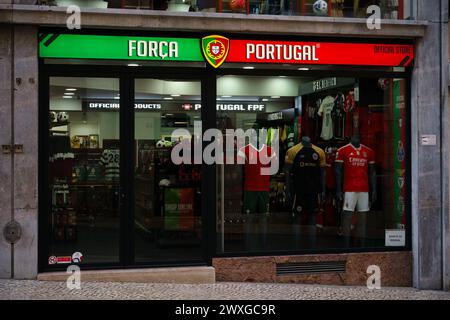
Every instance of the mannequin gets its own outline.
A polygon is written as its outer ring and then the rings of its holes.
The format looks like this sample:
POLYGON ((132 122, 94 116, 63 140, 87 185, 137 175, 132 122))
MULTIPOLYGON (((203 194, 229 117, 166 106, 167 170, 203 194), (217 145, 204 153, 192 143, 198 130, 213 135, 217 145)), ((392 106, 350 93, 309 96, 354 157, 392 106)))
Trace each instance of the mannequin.
POLYGON ((342 218, 342 230, 346 247, 350 247, 352 216, 354 211, 358 211, 358 217, 357 234, 359 238, 364 239, 366 235, 366 222, 367 214, 377 201, 376 180, 376 171, 373 150, 361 144, 359 135, 354 135, 351 139, 350 144, 338 150, 336 157, 335 169, 336 177, 336 200, 343 205, 342 218))
POLYGON ((270 166, 270 164, 263 164, 260 157, 269 157, 271 158, 276 156, 272 148, 264 143, 258 143, 258 134, 250 135, 249 144, 239 150, 238 156, 245 160, 243 169, 244 173, 244 192, 243 194, 244 200, 245 228, 246 250, 251 251, 255 251, 264 250, 266 246, 267 220, 269 212, 269 206, 270 176, 261 174, 262 168, 270 166))
MULTIPOLYGON (((288 201, 292 201, 293 199, 293 195, 294 195, 293 191, 294 186, 293 185, 293 178, 291 172, 292 167, 292 163, 286 162, 285 168, 285 172, 287 191, 287 197, 288 201)), ((325 198, 326 192, 326 170, 324 166, 320 171, 321 175, 321 190, 320 197, 321 202, 323 202, 325 198)), ((314 145, 311 143, 311 139, 307 136, 303 136, 300 144, 304 147, 308 147, 310 148, 314 145)))
POLYGON ((285 163, 285 169, 287 188, 287 195, 293 206, 294 230, 294 234, 298 243, 298 238, 300 231, 299 225, 308 225, 309 233, 310 237, 308 237, 309 247, 314 247, 316 239, 316 217, 320 202, 324 201, 326 190, 326 165, 325 152, 321 149, 311 143, 311 139, 307 136, 303 136, 301 142, 288 150, 285 163))

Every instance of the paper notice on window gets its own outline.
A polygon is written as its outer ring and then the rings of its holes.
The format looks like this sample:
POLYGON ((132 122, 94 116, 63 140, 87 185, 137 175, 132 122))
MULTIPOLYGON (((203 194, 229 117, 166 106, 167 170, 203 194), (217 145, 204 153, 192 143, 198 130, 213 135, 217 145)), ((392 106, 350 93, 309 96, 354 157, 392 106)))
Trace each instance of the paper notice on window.
POLYGON ((385 246, 388 247, 403 247, 406 245, 405 238, 405 230, 400 230, 394 229, 388 230, 390 229, 386 230, 385 231, 385 246))

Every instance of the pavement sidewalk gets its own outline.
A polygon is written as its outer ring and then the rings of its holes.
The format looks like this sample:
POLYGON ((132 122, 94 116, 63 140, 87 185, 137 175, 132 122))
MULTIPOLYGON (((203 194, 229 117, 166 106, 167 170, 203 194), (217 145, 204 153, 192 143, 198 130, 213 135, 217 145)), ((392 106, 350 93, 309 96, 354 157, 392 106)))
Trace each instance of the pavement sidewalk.
POLYGON ((93 282, 82 282, 80 290, 69 290, 64 282, 52 282, 25 280, 0 280, 0 300, 33 299, 72 300, 450 300, 450 292, 434 291, 420 291, 413 288, 383 288, 379 290, 370 290, 364 287, 326 286, 293 284, 223 283, 194 285, 180 284, 117 283, 93 282))

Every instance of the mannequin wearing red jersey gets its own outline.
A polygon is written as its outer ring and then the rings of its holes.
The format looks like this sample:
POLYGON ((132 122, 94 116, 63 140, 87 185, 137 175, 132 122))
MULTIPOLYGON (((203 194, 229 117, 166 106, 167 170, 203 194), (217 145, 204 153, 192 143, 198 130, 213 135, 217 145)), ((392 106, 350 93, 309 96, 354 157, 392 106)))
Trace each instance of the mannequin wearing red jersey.
POLYGON ((259 251, 266 249, 267 222, 269 211, 270 176, 262 174, 262 169, 270 167, 270 163, 266 165, 265 160, 270 159, 276 159, 277 155, 272 148, 259 140, 259 133, 257 129, 254 134, 250 136, 249 143, 238 151, 238 157, 242 157, 244 165, 243 167, 244 179, 243 208, 245 216, 245 228, 246 250, 251 251, 259 251))
POLYGON ((352 137, 350 144, 338 150, 335 167, 336 179, 336 198, 339 203, 343 203, 342 224, 343 234, 345 238, 346 246, 350 246, 351 231, 352 215, 355 210, 359 212, 357 229, 360 237, 365 239, 366 220, 367 214, 377 199, 376 184, 376 172, 373 151, 360 143, 360 137, 356 135, 352 137))

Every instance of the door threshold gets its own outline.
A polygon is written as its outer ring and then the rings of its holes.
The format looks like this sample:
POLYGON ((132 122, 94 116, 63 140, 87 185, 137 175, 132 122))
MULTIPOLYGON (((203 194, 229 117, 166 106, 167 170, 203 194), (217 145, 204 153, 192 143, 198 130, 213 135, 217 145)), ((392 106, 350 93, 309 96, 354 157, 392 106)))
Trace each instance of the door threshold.
MULTIPOLYGON (((90 282, 121 282, 144 283, 166 283, 189 284, 202 284, 215 283, 215 271, 214 267, 206 266, 200 266, 196 267, 178 267, 158 268, 136 269, 102 270, 95 270, 81 271, 81 281, 90 282)), ((42 273, 38 274, 37 279, 40 281, 66 281, 70 275, 65 272, 58 272, 42 273)))

